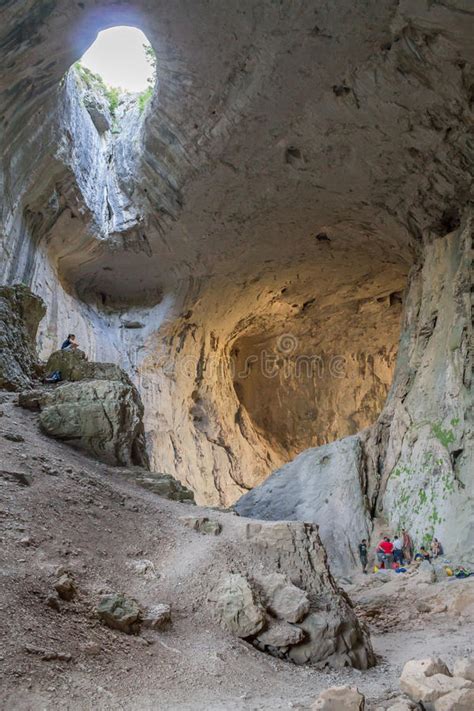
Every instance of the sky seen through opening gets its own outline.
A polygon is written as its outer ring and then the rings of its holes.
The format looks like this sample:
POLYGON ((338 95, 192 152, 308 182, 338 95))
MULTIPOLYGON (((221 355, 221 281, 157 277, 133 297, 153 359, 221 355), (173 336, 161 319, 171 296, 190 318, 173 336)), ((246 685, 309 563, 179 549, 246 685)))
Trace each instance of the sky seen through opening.
POLYGON ((106 84, 115 87, 119 87, 130 92, 141 92, 148 88, 154 81, 154 72, 153 68, 147 59, 143 45, 149 45, 149 42, 143 32, 137 28, 125 26, 119 26, 102 31, 98 34, 97 38, 80 60, 81 64, 95 73, 100 75, 106 84))

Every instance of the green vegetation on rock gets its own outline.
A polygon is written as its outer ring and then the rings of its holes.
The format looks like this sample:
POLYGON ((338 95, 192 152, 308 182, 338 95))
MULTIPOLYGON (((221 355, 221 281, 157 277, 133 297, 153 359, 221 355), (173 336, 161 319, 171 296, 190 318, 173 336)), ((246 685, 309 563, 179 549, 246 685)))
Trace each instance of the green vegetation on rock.
POLYGON ((150 86, 138 95, 138 105, 140 114, 142 114, 145 108, 150 101, 153 94, 153 88, 154 87, 150 86))
POLYGON ((114 119, 116 115, 116 110, 119 104, 121 95, 125 93, 122 89, 115 87, 106 87, 105 94, 109 104, 109 109, 111 114, 114 119))
POLYGON ((119 87, 112 87, 107 85, 99 74, 93 72, 84 66, 79 61, 74 64, 74 68, 76 75, 87 89, 103 97, 106 101, 112 118, 115 119, 118 106, 122 97, 129 93, 119 87))
MULTIPOLYGON (((454 442, 455 438, 454 432, 449 429, 443 429, 440 423, 434 423, 432 426, 432 432, 437 439, 448 449, 448 446, 454 442)), ((451 424, 455 423, 457 424, 460 420, 451 419, 451 424)))

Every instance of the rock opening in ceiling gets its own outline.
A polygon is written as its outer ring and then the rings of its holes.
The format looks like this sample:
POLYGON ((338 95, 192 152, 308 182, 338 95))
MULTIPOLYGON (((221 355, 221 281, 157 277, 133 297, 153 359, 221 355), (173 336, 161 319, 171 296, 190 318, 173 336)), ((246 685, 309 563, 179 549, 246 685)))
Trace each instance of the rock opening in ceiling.
POLYGON ((392 380, 399 339, 402 299, 400 291, 337 305, 329 310, 319 311, 314 299, 304 305, 307 317, 298 322, 288 323, 285 331, 270 333, 253 328, 251 333, 244 334, 234 342, 231 352, 234 388, 241 404, 246 410, 258 432, 277 450, 293 456, 309 447, 322 445, 358 431, 374 423, 385 402, 392 380))
POLYGON ((156 81, 156 55, 145 34, 139 28, 128 26, 117 26, 99 32, 97 38, 73 68, 78 80, 80 88, 84 93, 84 104, 100 134, 109 129, 114 133, 120 132, 121 118, 137 104, 141 115, 152 97, 156 81))
POLYGON ((135 27, 120 25, 100 32, 95 41, 66 74, 59 93, 59 109, 54 127, 62 167, 29 204, 29 210, 45 216, 35 230, 34 240, 46 239, 49 261, 57 267, 58 277, 66 290, 102 310, 119 309, 133 305, 154 305, 161 300, 161 286, 155 282, 144 285, 143 263, 151 257, 149 214, 146 189, 142 191, 137 187, 143 179, 143 145, 156 87, 156 56, 144 33, 135 27))
POLYGON ((80 63, 89 70, 99 75, 106 84, 112 87, 118 87, 125 91, 135 93, 143 91, 155 83, 156 71, 156 57, 153 50, 144 33, 138 28, 127 26, 116 26, 98 33, 97 38, 81 58, 80 63))

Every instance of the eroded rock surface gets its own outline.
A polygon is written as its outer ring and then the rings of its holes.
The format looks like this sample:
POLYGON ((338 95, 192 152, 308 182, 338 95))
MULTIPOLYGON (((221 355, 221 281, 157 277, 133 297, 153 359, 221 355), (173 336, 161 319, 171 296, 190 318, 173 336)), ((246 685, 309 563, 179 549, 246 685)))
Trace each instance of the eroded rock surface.
POLYGON ((238 636, 245 638, 263 651, 298 664, 309 663, 337 668, 351 666, 364 670, 376 663, 367 631, 357 618, 347 597, 336 585, 328 568, 326 554, 314 526, 297 522, 251 523, 245 525, 245 545, 254 563, 243 572, 226 575, 219 584, 210 591, 210 600, 215 606, 217 617, 224 626, 238 636))
POLYGON ((62 380, 66 381, 97 380, 115 380, 132 385, 127 373, 117 365, 113 363, 103 363, 88 360, 85 353, 79 349, 71 351, 60 350, 53 352, 48 359, 45 368, 46 373, 50 373, 56 371, 60 371, 62 380))
MULTIPOLYGON (((342 573, 357 562, 357 543, 371 534, 371 518, 377 514, 383 516, 394 532, 404 527, 409 529, 417 545, 428 545, 433 535, 442 540, 446 556, 470 556, 474 531, 474 477, 470 349, 471 317, 470 294, 470 253, 472 238, 472 223, 470 217, 455 232, 426 244, 423 263, 413 270, 406 299, 398 364, 394 382, 386 405, 375 425, 359 435, 341 440, 321 448, 308 450, 268 478, 264 484, 245 495, 234 506, 239 513, 258 518, 311 520, 318 524, 334 570, 342 573)), ((425 571, 427 583, 434 580, 435 570, 429 565, 425 571)))
POLYGON ((332 570, 338 573, 348 572, 358 560, 358 544, 361 539, 370 537, 371 519, 366 496, 366 481, 364 452, 361 440, 357 435, 325 446, 305 451, 294 460, 273 474, 261 485, 242 497, 235 505, 235 509, 240 515, 263 519, 278 520, 301 520, 317 523, 322 541, 330 557, 332 570))
POLYGON ((43 301, 22 284, 18 284, 14 286, 0 286, 0 388, 11 390, 19 390, 31 386, 33 376, 35 375, 38 367, 36 348, 36 336, 39 324, 46 311, 43 301))
MULTIPOLYGON (((1 179, 5 198, 1 206, 0 270, 2 282, 25 281, 52 306, 40 335, 43 356, 55 349, 70 327, 92 359, 117 362, 132 375, 144 398, 153 466, 191 485, 201 503, 228 505, 304 449, 355 433, 376 420, 389 387, 397 351, 401 297, 412 264, 422 264, 424 248, 456 229, 467 204, 472 171, 468 134, 472 79, 472 15, 463 2, 397 2, 327 3, 315 13, 312 5, 229 2, 219 7, 198 3, 138 0, 133 4, 104 0, 99 13, 93 0, 8 5, 3 8, 1 35, 1 179), (160 57, 159 86, 143 114, 135 104, 117 107, 118 132, 107 130, 104 109, 94 103, 69 69, 106 24, 136 24, 138 16, 160 57), (303 355, 310 375, 299 378, 303 355), (143 328, 120 328, 128 323, 143 324, 143 328)), ((437 413, 434 422, 445 431, 456 414, 442 421, 437 413)))
POLYGON ((139 395, 134 387, 115 380, 88 380, 75 383, 67 383, 44 395, 41 404, 41 411, 39 417, 40 426, 45 433, 74 446, 84 449, 103 461, 112 464, 126 466, 135 464, 145 466, 147 461, 142 422, 143 408, 139 395))

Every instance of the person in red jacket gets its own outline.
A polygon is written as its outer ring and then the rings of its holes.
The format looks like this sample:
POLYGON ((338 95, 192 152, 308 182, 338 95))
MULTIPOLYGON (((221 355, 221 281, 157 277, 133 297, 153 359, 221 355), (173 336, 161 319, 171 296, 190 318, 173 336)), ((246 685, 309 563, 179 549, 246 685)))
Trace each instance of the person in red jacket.
POLYGON ((376 551, 377 557, 381 568, 389 568, 391 567, 393 552, 394 547, 390 540, 389 536, 385 536, 378 545, 376 551))

